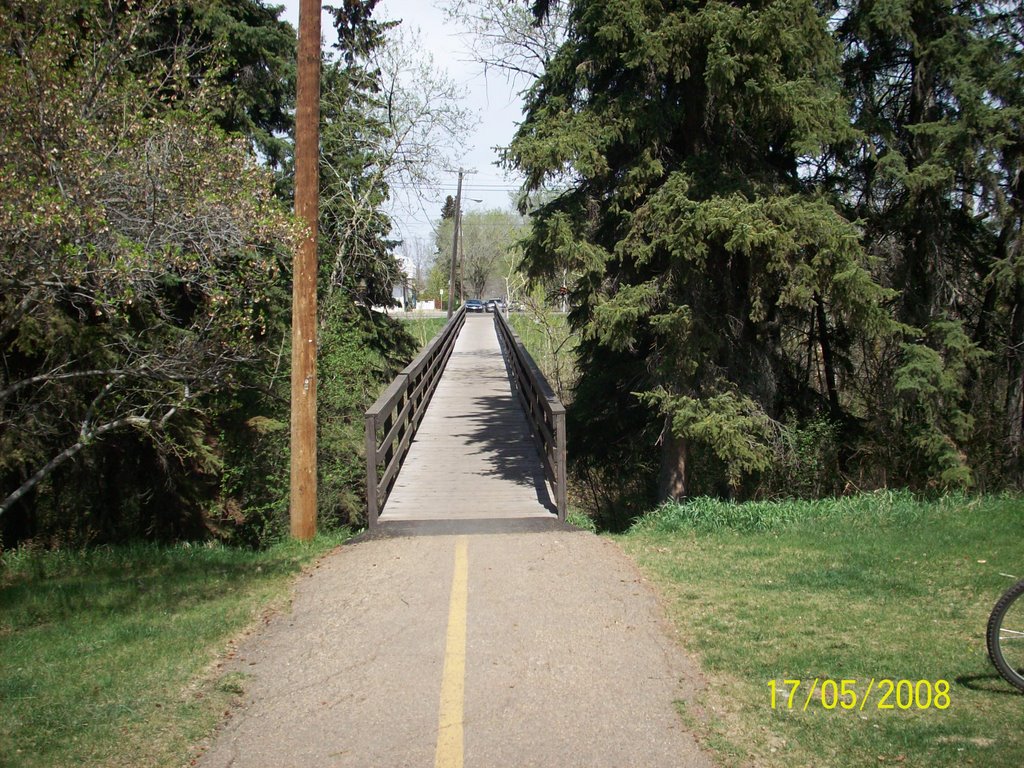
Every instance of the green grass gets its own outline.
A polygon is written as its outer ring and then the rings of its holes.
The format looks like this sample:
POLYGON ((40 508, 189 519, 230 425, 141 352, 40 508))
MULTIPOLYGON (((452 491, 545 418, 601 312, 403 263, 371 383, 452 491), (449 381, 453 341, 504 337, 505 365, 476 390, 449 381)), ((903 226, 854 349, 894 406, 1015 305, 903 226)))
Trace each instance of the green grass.
POLYGON ((447 319, 443 317, 425 317, 405 316, 400 316, 405 328, 418 343, 420 348, 424 347, 446 324, 447 319))
POLYGON ((881 493, 834 501, 731 504, 706 499, 664 507, 641 521, 620 541, 662 587, 670 615, 690 649, 696 652, 710 681, 704 700, 685 714, 726 765, 805 766, 885 765, 1019 767, 1024 748, 1024 698, 998 677, 986 657, 984 633, 989 610, 1014 576, 1024 577, 1024 501, 1014 498, 950 498, 928 503, 904 494, 881 493), (951 684, 949 709, 880 710, 877 688, 864 711, 825 710, 818 699, 802 710, 814 679, 857 680, 852 689, 862 697, 871 679, 946 680, 951 684), (804 680, 790 710, 784 679, 804 680), (768 683, 774 679, 780 693, 773 711, 768 683))
POLYGON ((0 560, 0 702, 1 766, 140 766, 181 765, 188 761, 190 747, 207 735, 240 690, 240 680, 218 675, 216 660, 225 653, 231 640, 269 608, 282 605, 290 592, 291 578, 306 564, 343 540, 345 534, 334 534, 309 544, 285 543, 260 552, 205 545, 168 547, 141 545, 72 552, 7 551, 0 560))
POLYGON ((599 533, 593 518, 578 510, 570 507, 567 512, 566 520, 569 524, 581 529, 595 533, 599 533))

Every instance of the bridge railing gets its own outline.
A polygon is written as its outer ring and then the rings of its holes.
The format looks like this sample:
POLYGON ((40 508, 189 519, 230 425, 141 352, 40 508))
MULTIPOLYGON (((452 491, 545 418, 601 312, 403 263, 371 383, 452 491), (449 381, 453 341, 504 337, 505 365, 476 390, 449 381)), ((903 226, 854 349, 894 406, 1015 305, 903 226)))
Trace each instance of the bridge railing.
POLYGON ((553 391, 537 365, 501 311, 496 308, 494 312, 494 321, 499 340, 503 348, 514 383, 542 457, 547 478, 552 486, 559 519, 565 521, 567 512, 566 471, 566 436, 565 407, 553 391))
POLYGON ((365 414, 367 520, 370 528, 374 529, 407 454, 413 438, 444 370, 465 319, 465 308, 461 306, 444 327, 427 345, 407 367, 402 370, 365 414))

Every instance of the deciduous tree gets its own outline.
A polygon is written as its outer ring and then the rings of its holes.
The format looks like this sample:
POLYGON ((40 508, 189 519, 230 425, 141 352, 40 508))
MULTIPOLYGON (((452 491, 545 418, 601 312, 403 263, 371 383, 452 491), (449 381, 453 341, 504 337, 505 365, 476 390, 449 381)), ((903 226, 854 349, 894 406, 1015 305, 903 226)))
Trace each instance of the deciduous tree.
POLYGON ((204 425, 213 395, 236 388, 244 364, 257 358, 273 314, 272 299, 278 287, 278 257, 293 237, 291 222, 273 198, 271 180, 255 162, 244 137, 230 138, 203 116, 220 95, 216 88, 188 89, 189 71, 185 63, 157 64, 142 45, 167 7, 157 3, 126 8, 71 2, 8 2, 0 12, 0 133, 0 357, 0 515, 19 507, 28 516, 30 495, 41 490, 66 502, 57 485, 82 476, 73 462, 115 437, 149 452, 169 476, 186 468, 213 471, 218 460, 204 425), (190 96, 166 102, 169 91, 190 96))

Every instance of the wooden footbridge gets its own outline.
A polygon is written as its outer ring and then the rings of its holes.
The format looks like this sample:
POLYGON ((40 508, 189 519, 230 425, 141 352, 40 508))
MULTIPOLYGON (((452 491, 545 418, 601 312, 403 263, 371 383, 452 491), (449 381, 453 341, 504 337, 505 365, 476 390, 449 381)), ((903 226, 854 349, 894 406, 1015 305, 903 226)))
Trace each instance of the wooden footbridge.
POLYGON ((367 503, 370 530, 390 521, 463 520, 502 518, 566 518, 565 410, 502 313, 468 315, 462 307, 408 367, 404 369, 366 413, 367 503))

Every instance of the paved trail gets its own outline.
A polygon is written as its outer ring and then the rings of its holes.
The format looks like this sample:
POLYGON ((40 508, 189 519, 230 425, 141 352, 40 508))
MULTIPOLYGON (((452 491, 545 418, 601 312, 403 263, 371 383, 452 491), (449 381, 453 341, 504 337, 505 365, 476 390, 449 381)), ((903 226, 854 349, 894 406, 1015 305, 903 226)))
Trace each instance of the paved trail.
POLYGON ((633 566, 614 543, 540 519, 417 525, 417 536, 404 536, 400 523, 391 524, 392 535, 349 544, 323 562, 310 577, 302 579, 291 612, 280 615, 242 645, 235 665, 249 675, 245 705, 219 734, 199 764, 205 768, 259 768, 447 766, 481 767, 576 766, 583 768, 709 768, 712 764, 681 725, 673 701, 690 699, 698 683, 695 671, 668 637, 654 597, 633 566))

